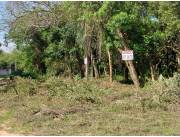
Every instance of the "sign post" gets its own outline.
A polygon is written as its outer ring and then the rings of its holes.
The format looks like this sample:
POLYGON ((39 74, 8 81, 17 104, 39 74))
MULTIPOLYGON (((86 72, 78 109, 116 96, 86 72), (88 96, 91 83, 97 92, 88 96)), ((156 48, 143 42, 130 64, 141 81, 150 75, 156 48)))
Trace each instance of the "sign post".
POLYGON ((87 64, 87 57, 85 57, 84 60, 84 64, 87 64))
POLYGON ((122 60, 133 60, 134 59, 133 50, 125 50, 127 51, 122 51, 122 60))

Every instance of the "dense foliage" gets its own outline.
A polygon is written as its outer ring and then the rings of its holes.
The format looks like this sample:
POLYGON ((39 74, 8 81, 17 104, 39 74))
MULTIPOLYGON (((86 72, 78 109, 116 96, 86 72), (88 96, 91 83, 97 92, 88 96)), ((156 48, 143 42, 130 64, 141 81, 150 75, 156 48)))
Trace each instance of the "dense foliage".
POLYGON ((93 77, 98 78, 108 74, 111 82, 118 75, 122 75, 125 81, 129 81, 128 74, 137 88, 140 84, 144 84, 149 79, 156 80, 160 74, 166 77, 172 77, 173 73, 179 71, 180 63, 180 49, 179 45, 180 35, 179 2, 7 2, 7 13, 9 14, 8 23, 10 28, 8 34, 8 38, 15 43, 17 47, 16 55, 17 69, 37 75, 50 75, 81 78, 86 77, 93 77), (133 49, 135 57, 133 61, 122 61, 121 56, 121 50, 133 49), (84 58, 87 58, 87 64, 84 64, 84 58))

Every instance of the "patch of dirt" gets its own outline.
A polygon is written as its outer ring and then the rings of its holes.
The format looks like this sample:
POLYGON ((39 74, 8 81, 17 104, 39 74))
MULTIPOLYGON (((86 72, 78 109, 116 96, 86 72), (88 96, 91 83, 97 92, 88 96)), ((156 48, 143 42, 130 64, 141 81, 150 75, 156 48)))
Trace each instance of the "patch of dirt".
POLYGON ((11 133, 8 132, 8 129, 11 129, 6 125, 8 124, 4 123, 0 125, 1 130, 0 131, 0 136, 21 136, 19 134, 11 133))
POLYGON ((19 136, 21 135, 10 133, 6 132, 8 131, 0 130, 0 136, 19 136))

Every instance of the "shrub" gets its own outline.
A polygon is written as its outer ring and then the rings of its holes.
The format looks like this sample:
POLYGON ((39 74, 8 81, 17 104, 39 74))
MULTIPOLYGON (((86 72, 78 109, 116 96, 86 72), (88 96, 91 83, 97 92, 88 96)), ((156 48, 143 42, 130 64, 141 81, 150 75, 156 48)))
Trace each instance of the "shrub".
POLYGON ((144 88, 146 93, 147 94, 143 94, 143 96, 141 98, 141 104, 143 108, 151 108, 149 109, 156 108, 160 108, 166 110, 167 110, 168 106, 168 105, 172 104, 177 105, 175 104, 180 104, 180 74, 176 73, 175 73, 173 77, 168 79, 166 79, 162 76, 160 76, 159 80, 152 83, 151 83, 144 88))
POLYGON ((26 78, 16 77, 16 88, 19 93, 24 93, 30 95, 30 96, 36 94, 38 90, 38 84, 37 80, 36 80, 30 78, 26 78))

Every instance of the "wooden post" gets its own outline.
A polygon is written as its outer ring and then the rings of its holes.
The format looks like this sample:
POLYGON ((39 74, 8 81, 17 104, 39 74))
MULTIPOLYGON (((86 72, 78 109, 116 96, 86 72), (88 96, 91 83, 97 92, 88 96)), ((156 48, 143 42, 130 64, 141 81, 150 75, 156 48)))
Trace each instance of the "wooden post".
POLYGON ((112 60, 110 50, 109 49, 107 50, 109 62, 109 79, 112 84, 113 79, 112 81, 112 60))

